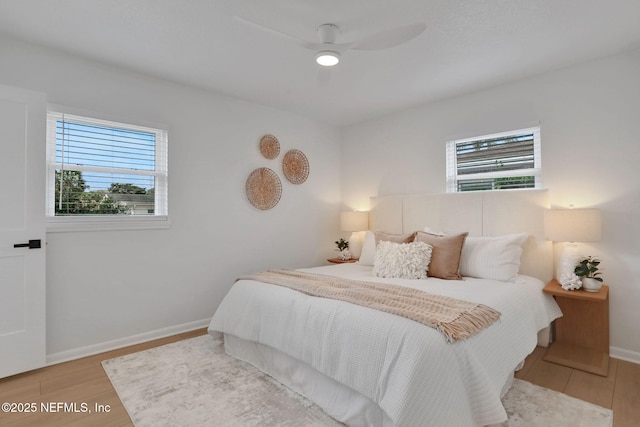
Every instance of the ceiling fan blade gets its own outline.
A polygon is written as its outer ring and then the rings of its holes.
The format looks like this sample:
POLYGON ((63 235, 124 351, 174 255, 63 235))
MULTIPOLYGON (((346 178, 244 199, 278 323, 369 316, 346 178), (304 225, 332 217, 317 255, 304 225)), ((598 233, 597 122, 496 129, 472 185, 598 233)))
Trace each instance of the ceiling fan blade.
POLYGON ((397 46, 413 39, 426 30, 426 23, 416 23, 405 26, 385 31, 375 34, 360 41, 354 42, 351 48, 359 50, 381 50, 397 46))
POLYGON ((349 43, 341 43, 343 44, 331 43, 311 42, 299 38, 295 36, 255 22, 243 17, 235 15, 234 18, 240 22, 253 28, 261 31, 266 32, 281 38, 284 38, 310 50, 316 51, 327 50, 333 50, 341 53, 348 49, 353 44, 349 43))
POLYGON ((297 37, 272 28, 255 22, 240 16, 235 15, 234 18, 240 22, 261 31, 269 33, 273 35, 293 41, 302 46, 307 47, 307 45, 312 44, 304 40, 297 37))

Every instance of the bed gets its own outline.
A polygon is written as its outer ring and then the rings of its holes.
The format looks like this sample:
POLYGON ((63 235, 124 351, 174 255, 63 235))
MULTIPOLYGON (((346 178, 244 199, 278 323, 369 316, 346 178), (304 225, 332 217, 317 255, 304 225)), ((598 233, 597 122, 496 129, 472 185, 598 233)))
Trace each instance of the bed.
POLYGON ((495 193, 456 194, 384 197, 373 200, 369 227, 400 235, 426 229, 444 231, 448 236, 463 231, 469 233, 463 249, 460 272, 470 274, 459 280, 446 280, 435 277, 416 279, 377 277, 363 247, 361 262, 297 270, 302 274, 337 277, 352 281, 385 284, 420 290, 492 308, 500 314, 499 319, 468 338, 450 341, 439 330, 401 316, 334 299, 311 296, 286 287, 261 282, 251 277, 237 281, 216 311, 208 330, 213 336, 223 334, 225 351, 234 357, 247 361, 313 401, 334 418, 349 425, 398 426, 450 425, 463 426, 486 425, 505 421, 506 414, 500 400, 509 387, 514 371, 538 343, 545 344, 539 333, 561 314, 553 299, 541 291, 552 272, 550 243, 544 240, 542 229, 543 213, 548 206, 547 191, 532 190, 495 193), (518 264, 507 281, 501 275, 505 271, 491 267, 492 260, 506 261, 500 254, 484 259, 490 245, 503 238, 519 242, 518 264))

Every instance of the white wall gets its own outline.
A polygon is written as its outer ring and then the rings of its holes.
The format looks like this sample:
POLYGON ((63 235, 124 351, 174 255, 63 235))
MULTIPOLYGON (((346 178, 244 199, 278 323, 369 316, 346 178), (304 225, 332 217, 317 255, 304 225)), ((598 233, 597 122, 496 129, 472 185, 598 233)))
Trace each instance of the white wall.
POLYGON ((333 241, 337 235, 340 206, 340 143, 338 130, 301 117, 221 95, 175 84, 0 37, 0 83, 45 92, 49 102, 100 114, 119 121, 167 124, 169 131, 169 183, 171 228, 166 230, 47 233, 47 351, 50 356, 73 354, 84 347, 208 319, 237 276, 269 267, 294 267, 320 265, 332 254, 333 241), (245 179, 253 169, 262 166, 273 168, 282 179, 283 193, 279 204, 270 211, 259 211, 249 204, 244 194, 245 179), (282 154, 293 147, 306 153, 310 163, 310 176, 303 185, 294 185, 285 180, 281 170, 282 154), (259 137, 271 132, 280 139, 281 153, 277 160, 264 159, 258 151, 259 137))
POLYGON ((209 318, 237 275, 274 266, 290 267, 317 265, 333 254, 333 241, 338 235, 338 213, 342 208, 367 209, 369 196, 404 193, 436 193, 445 191, 445 144, 446 140, 542 124, 543 185, 551 190, 553 207, 597 207, 603 210, 604 241, 583 247, 590 254, 601 255, 611 293, 611 354, 640 361, 640 227, 640 181, 636 172, 640 149, 636 124, 640 110, 640 52, 620 55, 414 109, 343 129, 341 136, 336 129, 274 109, 148 77, 0 37, 0 83, 45 92, 50 102, 105 115, 115 120, 153 122, 170 126, 170 213, 173 226, 168 230, 48 233, 47 290, 48 354, 57 354, 209 318), (283 152, 293 147, 303 150, 311 162, 309 181, 297 187, 283 178, 278 161, 263 159, 257 149, 258 138, 267 131, 279 136, 283 152), (283 197, 272 211, 258 211, 246 202, 242 187, 250 171, 262 165, 277 170, 283 182, 283 197))
POLYGON ((640 113, 640 52, 636 51, 549 73, 475 93, 423 106, 344 129, 342 136, 342 200, 345 205, 360 208, 368 206, 368 196, 413 193, 437 193, 445 191, 445 144, 447 140, 541 125, 543 186, 550 189, 552 207, 596 207, 602 210, 604 239, 600 242, 581 246, 584 253, 602 256, 605 282, 610 286, 610 320, 612 355, 640 362, 640 234, 640 140, 638 128, 640 113))

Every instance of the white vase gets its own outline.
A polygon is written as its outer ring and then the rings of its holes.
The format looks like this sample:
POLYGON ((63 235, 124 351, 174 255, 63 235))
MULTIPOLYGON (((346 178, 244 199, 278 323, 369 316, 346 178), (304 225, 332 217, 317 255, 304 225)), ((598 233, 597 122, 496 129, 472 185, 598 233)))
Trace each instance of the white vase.
POLYGON ((574 271, 576 266, 582 257, 577 253, 577 244, 566 243, 557 264, 556 277, 561 284, 567 284, 576 278, 574 271))
POLYGON ((338 259, 342 260, 344 261, 349 260, 353 257, 348 249, 344 249, 341 251, 339 251, 338 255, 338 259))
POLYGON ((585 291, 592 292, 598 292, 602 286, 602 282, 598 281, 593 278, 589 278, 583 277, 582 279, 581 277, 582 286, 585 291))

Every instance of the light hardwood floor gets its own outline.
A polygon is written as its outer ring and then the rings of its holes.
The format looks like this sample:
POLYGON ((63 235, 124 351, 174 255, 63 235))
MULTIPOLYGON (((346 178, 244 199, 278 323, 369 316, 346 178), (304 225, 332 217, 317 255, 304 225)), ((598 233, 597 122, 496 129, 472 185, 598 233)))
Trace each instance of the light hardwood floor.
MULTIPOLYGON (((181 340, 205 334, 205 328, 195 331, 181 334, 40 369, 0 380, 0 402, 24 403, 36 403, 39 410, 41 402, 51 403, 76 403, 81 411, 83 401, 92 412, 67 412, 49 413, 0 413, 0 426, 12 427, 21 426, 92 426, 107 427, 134 426, 101 366, 101 361, 181 340), (95 412, 95 403, 109 408, 108 412, 95 412)), ((524 368, 517 373, 516 377, 614 410, 614 427, 640 426, 640 365, 611 358, 608 377, 602 377, 543 361, 544 348, 537 348, 526 360, 524 368)))
POLYGON ((527 357, 524 368, 516 373, 516 377, 547 388, 614 410, 614 427, 634 427, 640 425, 640 365, 612 358, 610 360, 608 376, 604 377, 558 365, 542 360, 545 349, 538 346, 531 355, 527 357))

